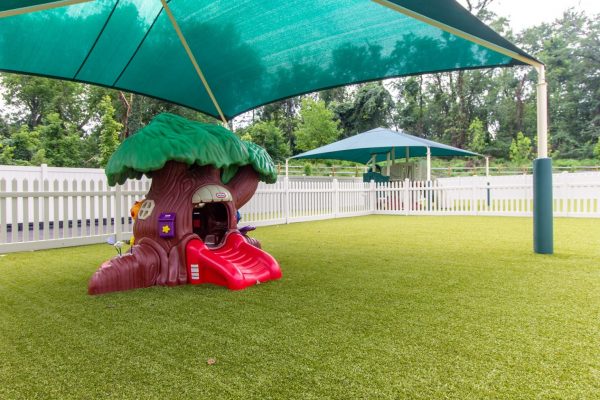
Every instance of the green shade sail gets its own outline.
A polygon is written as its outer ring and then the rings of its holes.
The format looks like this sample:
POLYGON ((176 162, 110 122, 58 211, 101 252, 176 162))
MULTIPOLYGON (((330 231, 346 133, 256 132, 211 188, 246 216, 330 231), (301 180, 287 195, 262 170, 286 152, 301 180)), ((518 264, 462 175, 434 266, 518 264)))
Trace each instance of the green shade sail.
POLYGON ((168 161, 177 161, 192 165, 211 165, 222 170, 222 179, 225 184, 234 176, 240 166, 250 165, 258 173, 261 180, 272 184, 278 179, 273 161, 263 148, 253 143, 240 140, 236 135, 221 126, 191 121, 173 114, 163 113, 155 117, 149 124, 134 135, 127 138, 112 155, 105 169, 109 185, 122 184, 129 178, 138 179, 145 174, 151 178, 152 171, 160 170, 168 161))
MULTIPOLYGON (((325 88, 391 77, 449 70, 519 65, 532 58, 492 31, 453 0, 419 1, 323 0, 301 1, 262 0, 250 1, 210 0, 171 0, 168 4, 222 111, 228 119, 246 111, 276 100, 325 88), (493 50, 442 30, 444 25, 510 52, 493 50), (440 26, 435 26, 402 13, 397 10, 410 10, 440 26)), ((53 77, 90 83, 146 95, 180 104, 217 117, 218 112, 202 83, 159 0, 96 0, 90 2, 0 18, 0 70, 53 77)), ((45 3, 33 0, 22 3, 45 3)))
POLYGON ((391 153, 394 148, 395 159, 402 159, 406 157, 406 148, 410 157, 423 157, 427 155, 427 148, 429 148, 432 156, 482 156, 479 154, 418 137, 384 128, 373 129, 292 157, 294 159, 330 159, 356 162, 366 164, 376 155, 376 162, 387 161, 387 153, 391 153))

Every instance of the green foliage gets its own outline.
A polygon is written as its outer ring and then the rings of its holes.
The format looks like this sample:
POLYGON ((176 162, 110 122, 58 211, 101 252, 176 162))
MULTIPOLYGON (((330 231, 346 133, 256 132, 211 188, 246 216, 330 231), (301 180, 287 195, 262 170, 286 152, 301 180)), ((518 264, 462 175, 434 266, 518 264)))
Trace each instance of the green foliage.
POLYGON ((8 145, 8 144, 4 143, 0 143, 0 165, 12 165, 14 161, 14 147, 8 145))
POLYGON ((109 185, 122 184, 128 178, 138 179, 144 174, 151 176, 152 172, 161 169, 167 162, 172 160, 192 165, 211 165, 223 170, 222 179, 226 183, 233 177, 239 166, 251 165, 263 181, 270 183, 276 182, 277 174, 272 160, 266 151, 254 143, 241 141, 236 135, 221 126, 192 121, 173 114, 159 114, 151 123, 124 141, 110 159, 105 169, 109 185))
POLYGON ((101 122, 98 128, 100 140, 99 146, 100 150, 100 165, 104 167, 107 164, 110 157, 118 147, 119 143, 119 132, 123 129, 123 125, 114 119, 115 110, 113 106, 111 97, 107 95, 103 97, 102 101, 99 104, 99 113, 101 116, 101 122))
POLYGON ((45 157, 50 165, 60 167, 78 167, 82 164, 80 156, 81 156, 82 141, 76 126, 68 122, 61 120, 59 113, 51 113, 46 117, 41 125, 36 126, 34 133, 38 135, 41 141, 45 157))
POLYGON ((282 131, 276 124, 274 121, 258 121, 247 128, 243 131, 242 140, 251 141, 263 147, 275 161, 281 161, 290 156, 291 154, 291 150, 289 144, 286 140, 282 131))
POLYGON ((471 123, 468 128, 469 144, 469 149, 475 152, 479 153, 483 153, 486 145, 485 142, 485 135, 482 121, 476 117, 471 123))
POLYGON ((423 76, 418 77, 412 77, 402 80, 398 80, 395 85, 400 94, 396 106, 395 124, 402 129, 413 134, 419 135, 423 133, 424 129, 424 124, 425 100, 423 96, 423 76))
POLYGON ((253 116, 257 114, 261 121, 272 121, 283 133, 287 141, 293 149, 295 146, 295 136, 294 134, 298 124, 297 113, 300 107, 301 97, 295 97, 268 104, 261 108, 256 113, 252 111, 253 116))
POLYGON ((333 112, 327 108, 322 100, 317 100, 307 97, 302 100, 300 112, 300 121, 295 132, 296 140, 296 147, 300 150, 307 151, 335 141, 339 136, 341 132, 339 128, 339 121, 335 120, 333 112))
POLYGON ((304 175, 307 176, 311 176, 312 174, 312 165, 309 163, 305 163, 304 166, 304 175))
POLYGON ((379 127, 388 127, 391 120, 391 117, 394 106, 394 102, 391 95, 381 82, 374 82, 360 85, 353 99, 339 103, 333 103, 332 106, 336 117, 340 122, 344 137, 350 136, 368 130, 379 127))
POLYGON ((596 144, 594 148, 594 156, 598 159, 600 159, 600 137, 599 137, 596 144))
POLYGON ((27 162, 28 164, 35 165, 39 165, 44 162, 44 157, 42 156, 45 151, 41 146, 41 141, 39 135, 39 129, 30 130, 25 124, 20 129, 11 135, 11 141, 14 148, 14 155, 16 159, 27 162))
POLYGON ((523 165, 532 158, 532 152, 531 139, 525 136, 524 136, 522 132, 518 132, 516 137, 511 143, 509 156, 511 161, 518 165, 523 165))

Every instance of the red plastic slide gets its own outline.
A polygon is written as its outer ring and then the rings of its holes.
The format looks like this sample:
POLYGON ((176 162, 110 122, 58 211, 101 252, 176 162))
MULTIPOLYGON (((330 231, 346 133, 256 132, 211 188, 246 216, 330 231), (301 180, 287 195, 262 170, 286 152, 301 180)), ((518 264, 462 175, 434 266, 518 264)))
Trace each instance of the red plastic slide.
POLYGON ((186 248, 188 276, 188 281, 192 284, 211 283, 227 287, 232 290, 239 290, 255 284, 281 278, 281 271, 278 263, 273 257, 264 251, 247 243, 243 236, 238 232, 234 231, 227 234, 223 245, 214 249, 208 248, 202 240, 194 239, 189 241, 186 248))

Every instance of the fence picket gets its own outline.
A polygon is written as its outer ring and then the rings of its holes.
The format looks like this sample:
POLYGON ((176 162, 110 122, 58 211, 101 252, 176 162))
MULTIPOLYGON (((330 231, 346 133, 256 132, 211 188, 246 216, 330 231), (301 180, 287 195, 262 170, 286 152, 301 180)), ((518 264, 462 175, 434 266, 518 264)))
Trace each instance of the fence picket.
POLYGON ((76 237, 80 235, 79 230, 78 206, 78 196, 76 195, 78 191, 78 182, 74 179, 72 182, 72 189, 73 193, 71 197, 72 210, 72 222, 71 229, 70 233, 71 237, 76 237))
POLYGON ((30 210, 29 203, 30 196, 29 189, 29 183, 27 179, 22 180, 22 188, 23 196, 20 197, 21 201, 21 208, 23 217, 22 222, 22 234, 21 241, 23 242, 30 241, 29 234, 29 223, 30 225, 29 210, 30 210))
POLYGON ((69 188, 68 181, 65 179, 62 186, 63 186, 62 191, 65 195, 62 198, 63 222, 62 237, 64 238, 69 237, 69 222, 72 221, 68 206, 69 200, 69 196, 67 195, 69 192, 69 188))
MULTIPOLYGON (((10 241, 13 242, 17 241, 18 235, 18 213, 17 202, 18 198, 13 196, 11 199, 11 224, 10 241)), ((13 178, 11 182, 11 189, 12 193, 18 192, 18 182, 16 178, 13 178)))
MULTIPOLYGON (((0 242, 5 243, 7 242, 7 233, 8 229, 7 216, 7 200, 5 196, 0 196, 0 242)), ((3 177, 0 181, 0 195, 6 193, 6 181, 3 177)))
POLYGON ((40 221, 40 204, 39 206, 40 199, 39 194, 40 188, 40 184, 38 179, 34 179, 33 184, 32 206, 33 208, 33 232, 32 241, 39 241, 40 221))

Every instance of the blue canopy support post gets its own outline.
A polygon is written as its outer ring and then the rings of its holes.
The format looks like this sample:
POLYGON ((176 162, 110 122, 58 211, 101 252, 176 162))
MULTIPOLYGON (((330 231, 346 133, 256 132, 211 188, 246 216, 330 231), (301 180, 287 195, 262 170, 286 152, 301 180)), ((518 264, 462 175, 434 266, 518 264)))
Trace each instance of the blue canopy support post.
POLYGON ((426 184, 427 188, 427 210, 429 211, 431 210, 432 196, 432 192, 431 171, 431 148, 427 146, 427 155, 426 153, 427 161, 427 180, 426 184))
POLYGON ((537 67, 538 76, 537 95, 537 105, 538 157, 533 163, 533 196, 534 252, 540 254, 553 254, 553 209, 552 160, 548 156, 547 119, 547 84, 545 80, 545 69, 543 65, 537 67))
POLYGON ((486 176, 486 183, 487 187, 486 194, 486 203, 488 208, 490 207, 491 203, 490 182, 489 158, 489 157, 490 156, 486 156, 485 158, 486 162, 485 172, 486 176))

